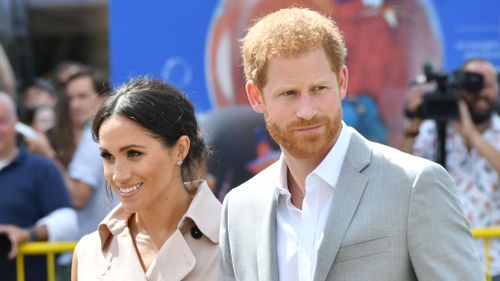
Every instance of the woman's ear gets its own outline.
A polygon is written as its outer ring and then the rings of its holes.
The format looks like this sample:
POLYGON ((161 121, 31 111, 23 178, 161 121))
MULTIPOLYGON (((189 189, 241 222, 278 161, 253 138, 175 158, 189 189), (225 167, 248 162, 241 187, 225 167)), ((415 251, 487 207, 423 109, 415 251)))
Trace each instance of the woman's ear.
POLYGON ((190 145, 190 140, 188 136, 184 135, 183 135, 177 140, 175 152, 176 153, 175 156, 177 161, 181 160, 181 161, 185 159, 186 158, 189 151, 190 145))

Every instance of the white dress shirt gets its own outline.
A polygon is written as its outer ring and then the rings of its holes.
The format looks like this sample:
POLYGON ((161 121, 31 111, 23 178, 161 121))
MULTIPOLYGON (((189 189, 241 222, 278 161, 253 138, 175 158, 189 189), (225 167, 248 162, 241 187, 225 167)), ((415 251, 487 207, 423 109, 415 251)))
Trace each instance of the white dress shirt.
POLYGON ((281 173, 277 185, 280 192, 277 211, 277 252, 279 279, 289 281, 307 281, 312 280, 316 264, 317 255, 324 233, 324 229, 334 192, 352 133, 350 128, 342 122, 342 129, 338 139, 330 151, 320 164, 306 177, 305 186, 306 191, 301 210, 293 205, 287 183, 287 165, 284 155, 280 156, 281 166, 281 173))

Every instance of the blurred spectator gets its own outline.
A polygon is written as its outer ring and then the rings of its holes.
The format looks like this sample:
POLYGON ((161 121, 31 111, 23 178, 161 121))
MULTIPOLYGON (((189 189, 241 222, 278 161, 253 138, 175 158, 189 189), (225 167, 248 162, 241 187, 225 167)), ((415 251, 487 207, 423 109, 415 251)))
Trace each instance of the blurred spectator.
MULTIPOLYGON (((47 159, 28 152, 23 146, 16 143, 16 126, 17 119, 14 102, 7 94, 0 92, 0 180, 2 192, 0 199, 0 233, 6 233, 10 241, 12 248, 7 257, 0 257, 0 275, 2 281, 16 281, 16 264, 14 260, 19 244, 29 241, 51 241, 74 240, 77 234, 77 218, 75 212, 71 207, 71 202, 61 174, 55 165, 47 159)), ((46 280, 45 265, 45 257, 26 257, 26 281, 41 280, 46 280)))
POLYGON ((63 89, 67 81, 70 77, 83 69, 87 67, 82 64, 78 62, 70 61, 65 61, 60 63, 59 63, 54 70, 52 74, 52 82, 56 89, 61 90, 63 89))
POLYGON ((103 77, 103 74, 93 74, 97 72, 90 68, 77 63, 62 63, 56 70, 54 76, 63 80, 55 80, 54 83, 63 87, 60 89, 61 93, 60 98, 56 107, 56 123, 53 130, 49 135, 50 143, 54 150, 54 156, 62 165, 66 169, 67 169, 80 139, 81 133, 92 112, 101 101, 96 102, 97 97, 94 88, 101 91, 102 86, 109 88, 109 84, 107 81, 103 82, 96 82, 97 86, 92 83, 93 78, 76 79, 80 76, 87 76, 92 77, 96 75, 103 77), (70 94, 66 85, 69 78, 77 80, 81 80, 73 84, 73 88, 70 94), (80 81, 84 81, 82 91, 78 92, 80 81), (70 78, 65 76, 71 74, 70 78), (57 74, 62 71, 64 74, 57 74))
MULTIPOLYGON (((458 194, 467 217, 472 227, 485 227, 500 226, 500 194, 499 190, 500 182, 500 117, 494 110, 494 104, 498 97, 499 87, 496 77, 496 69, 490 62, 482 59, 473 59, 464 63, 462 67, 464 71, 479 73, 483 76, 484 86, 478 93, 463 91, 459 105, 460 120, 451 122, 447 129, 445 138, 446 144, 446 161, 445 166, 454 180, 457 187, 458 194)), ((401 150, 436 161, 438 146, 436 125, 433 120, 422 121, 417 116, 409 120, 408 125, 404 131, 404 140, 401 146, 401 150)), ((492 264, 491 270, 495 280, 500 280, 500 242, 494 239, 491 243, 490 257, 492 264)), ((417 87, 411 92, 406 106, 409 112, 415 115, 422 102, 422 98, 426 91, 424 89, 427 85, 417 87)), ((478 249, 484 258, 483 246, 478 244, 478 249)))
POLYGON ((75 124, 81 126, 76 149, 74 154, 68 167, 68 171, 71 182, 68 186, 75 207, 78 211, 80 231, 79 238, 95 230, 100 221, 104 218, 108 211, 108 207, 105 203, 105 181, 103 173, 103 165, 98 144, 93 140, 91 132, 91 123, 93 115, 98 107, 111 92, 111 86, 104 74, 94 70, 85 70, 77 73, 70 77, 66 83, 65 91, 69 101, 69 110, 71 118, 75 124))
MULTIPOLYGON (((53 85, 49 82, 45 80, 40 78, 36 78, 28 82, 24 87, 22 98, 23 102, 20 107, 22 115, 22 122, 33 125, 36 111, 41 107, 49 107, 53 109, 55 108, 58 99, 56 91, 53 85)), ((55 118, 54 116, 49 120, 46 121, 50 123, 55 122, 55 118)))
MULTIPOLYGON (((92 138, 90 127, 93 113, 111 91, 111 86, 105 75, 99 71, 89 68, 82 68, 67 79, 58 107, 58 117, 57 124, 52 135, 52 141, 55 145, 54 149, 45 141, 40 139, 31 143, 31 147, 36 151, 50 158, 55 158, 61 161, 60 167, 64 172, 67 186, 74 206, 77 210, 79 227, 78 239, 95 230, 114 203, 106 203, 105 186, 105 181, 103 173, 103 166, 98 145, 92 138)), ((62 274, 69 275, 69 265, 70 259, 59 261, 63 264, 67 263, 68 267, 62 274)))
POLYGON ((24 106, 28 109, 33 109, 40 106, 55 106, 57 102, 57 97, 56 90, 50 82, 40 78, 36 78, 26 84, 24 88, 23 94, 24 106))
POLYGON ((43 141, 31 141, 32 149, 50 158, 56 158, 62 162, 60 166, 64 172, 68 189, 74 206, 77 209, 80 229, 78 238, 94 230, 107 212, 104 193, 105 185, 102 163, 98 145, 92 138, 90 127, 91 120, 94 112, 111 90, 110 84, 103 73, 89 68, 85 68, 69 77, 65 86, 59 109, 67 115, 58 117, 58 125, 54 130, 54 136, 55 149, 43 141))
POLYGON ((36 108, 33 114, 33 119, 31 123, 31 126, 38 132, 46 134, 50 129, 52 129, 55 123, 55 119, 56 117, 55 112, 53 107, 49 106, 41 106, 37 108, 36 108))

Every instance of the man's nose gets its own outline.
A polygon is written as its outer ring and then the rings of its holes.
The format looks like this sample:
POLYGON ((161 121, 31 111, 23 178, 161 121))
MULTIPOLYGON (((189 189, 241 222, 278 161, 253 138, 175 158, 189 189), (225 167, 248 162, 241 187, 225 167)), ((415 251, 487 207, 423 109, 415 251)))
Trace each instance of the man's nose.
POLYGON ((296 115, 300 118, 305 120, 309 120, 313 118, 317 113, 317 109, 312 97, 311 97, 310 93, 301 93, 300 97, 297 111, 296 115))
POLYGON ((479 91, 478 96, 482 98, 486 98, 490 96, 490 89, 488 87, 484 87, 479 91))

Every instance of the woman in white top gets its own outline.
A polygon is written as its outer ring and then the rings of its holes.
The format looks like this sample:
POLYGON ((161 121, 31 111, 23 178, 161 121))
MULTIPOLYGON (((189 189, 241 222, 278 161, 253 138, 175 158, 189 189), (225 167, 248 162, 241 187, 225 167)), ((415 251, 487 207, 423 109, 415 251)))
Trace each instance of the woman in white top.
POLYGON ((82 238, 75 250, 72 268, 72 280, 220 280, 218 245, 220 213, 220 205, 204 181, 197 181, 206 153, 205 145, 201 137, 192 104, 177 90, 161 81, 146 79, 137 79, 129 82, 115 91, 98 110, 92 128, 94 138, 98 140, 104 164, 104 174, 109 185, 121 202, 100 224, 97 231, 82 238))

